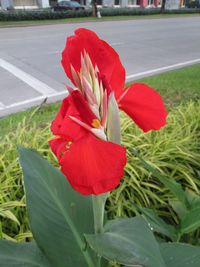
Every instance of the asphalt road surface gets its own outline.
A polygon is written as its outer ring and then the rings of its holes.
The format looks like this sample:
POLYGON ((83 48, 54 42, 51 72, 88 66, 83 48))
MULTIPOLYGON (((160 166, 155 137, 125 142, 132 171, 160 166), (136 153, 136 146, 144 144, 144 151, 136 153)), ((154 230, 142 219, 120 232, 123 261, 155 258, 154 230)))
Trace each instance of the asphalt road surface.
POLYGON ((196 63, 200 63, 200 17, 181 17, 177 18, 151 19, 139 20, 117 21, 105 21, 82 23, 72 23, 68 24, 9 28, 0 28, 0 117, 41 103, 46 99, 48 103, 62 98, 66 95, 65 84, 69 83, 60 64, 61 54, 65 44, 66 37, 72 34, 75 29, 79 27, 84 27, 93 30, 101 37, 107 41, 117 50, 126 69, 127 80, 132 80, 168 70, 196 63))

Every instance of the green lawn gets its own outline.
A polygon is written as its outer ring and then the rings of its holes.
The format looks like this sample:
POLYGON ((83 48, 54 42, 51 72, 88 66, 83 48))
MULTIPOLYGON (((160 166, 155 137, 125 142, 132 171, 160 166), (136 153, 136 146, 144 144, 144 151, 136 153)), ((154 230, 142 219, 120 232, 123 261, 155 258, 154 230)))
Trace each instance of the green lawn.
POLYGON ((170 105, 178 104, 182 102, 186 101, 190 99, 195 99, 200 98, 200 64, 197 64, 192 66, 173 71, 171 71, 158 75, 142 79, 141 82, 144 82, 148 84, 160 92, 160 93, 164 98, 165 102, 170 105))
MULTIPOLYGON (((200 64, 199 64, 177 70, 168 72, 139 80, 139 82, 143 82, 146 83, 157 90, 161 94, 164 99, 165 103, 169 106, 173 106, 186 101, 190 99, 196 99, 200 98, 200 64)), ((27 117, 30 123, 35 123, 39 125, 45 124, 53 119, 61 103, 56 103, 54 104, 45 104, 39 107, 30 109, 24 112, 20 112, 4 118, 0 119, 0 126, 1 130, 0 135, 4 135, 14 130, 18 123, 22 121, 24 117, 27 117)))
POLYGON ((164 18, 177 17, 181 17, 200 16, 197 14, 155 14, 153 15, 143 15, 123 16, 105 16, 100 19, 93 17, 72 18, 60 19, 39 20, 34 20, 14 21, 0 21, 0 27, 13 26, 13 27, 20 26, 27 26, 55 24, 75 23, 84 22, 94 21, 98 21, 117 20, 126 20, 145 19, 157 19, 164 18))

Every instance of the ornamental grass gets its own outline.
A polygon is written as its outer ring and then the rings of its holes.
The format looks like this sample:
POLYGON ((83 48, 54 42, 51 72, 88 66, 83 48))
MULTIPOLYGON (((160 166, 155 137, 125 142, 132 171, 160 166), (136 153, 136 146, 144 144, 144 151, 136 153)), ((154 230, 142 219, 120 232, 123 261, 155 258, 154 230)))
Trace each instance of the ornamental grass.
MULTIPOLYGON (((166 127, 157 132, 153 132, 145 134, 133 125, 132 121, 124 115, 122 115, 121 125, 122 133, 122 144, 128 148, 128 161, 125 171, 125 176, 121 183, 120 187, 113 191, 107 202, 107 211, 109 218, 132 216, 138 212, 138 207, 149 207, 154 208, 161 217, 170 222, 176 225, 178 221, 177 215, 170 207, 168 201, 171 196, 170 192, 159 183, 159 181, 148 172, 134 155, 134 148, 141 153, 142 157, 170 178, 179 181, 186 189, 187 187, 198 194, 200 189, 200 150, 199 143, 200 133, 199 129, 200 125, 200 101, 193 101, 175 108, 169 112, 168 123, 166 127)), ((41 111, 37 109, 30 118, 24 118, 13 131, 1 138, 0 143, 0 203, 0 237, 4 239, 27 240, 31 238, 25 205, 25 200, 22 182, 22 173, 18 161, 16 149, 16 144, 33 148, 37 150, 52 163, 56 166, 56 159, 50 151, 49 147, 46 141, 52 137, 49 129, 50 121, 40 124, 32 123, 34 115, 41 111)), ((194 235, 199 234, 195 232, 194 235)))

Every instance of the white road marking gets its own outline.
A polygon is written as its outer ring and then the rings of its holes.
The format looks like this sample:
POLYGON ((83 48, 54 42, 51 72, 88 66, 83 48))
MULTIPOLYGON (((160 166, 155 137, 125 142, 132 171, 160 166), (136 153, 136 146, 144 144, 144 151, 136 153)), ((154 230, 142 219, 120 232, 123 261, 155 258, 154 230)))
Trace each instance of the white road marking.
POLYGON ((43 102, 48 103, 57 102, 55 101, 61 100, 68 95, 68 93, 66 89, 65 91, 59 92, 46 96, 44 96, 44 95, 23 101, 22 101, 5 106, 1 109, 0 107, 0 117, 1 117, 14 113, 18 112, 37 105, 41 105, 43 102))
POLYGON ((50 95, 56 93, 56 90, 55 90, 39 80, 15 66, 4 60, 0 58, 0 67, 4 68, 6 70, 11 73, 18 78, 30 86, 37 91, 43 95, 50 95))
POLYGON ((114 46, 123 45, 125 43, 121 42, 114 42, 116 43, 112 43, 109 45, 114 46))
POLYGON ((15 103, 5 106, 5 109, 18 108, 16 107, 22 106, 33 103, 33 102, 40 101, 40 100, 43 101, 48 97, 42 96, 38 96, 40 97, 37 97, 30 99, 22 101, 15 103))
MULTIPOLYGON (((25 76, 25 80, 28 76, 32 82, 32 78, 35 82, 36 80, 36 84, 39 83, 39 85, 46 86, 43 88, 50 88, 50 90, 46 90, 47 93, 45 95, 45 90, 43 91, 43 95, 38 97, 19 102, 6 106, 2 103, 0 101, 0 117, 22 110, 24 108, 29 108, 33 106, 37 103, 41 104, 44 100, 48 103, 60 100, 64 97, 68 95, 67 89, 66 91, 64 91, 58 92, 53 89, 47 85, 43 83, 26 73, 25 73, 11 64, 1 59, 0 60, 0 67, 2 67, 6 69, 17 77, 20 78, 15 74, 17 73, 12 73, 17 69, 21 75, 21 71, 25 76)), ((146 76, 164 71, 171 70, 181 67, 194 64, 196 63, 200 63, 200 59, 194 59, 196 60, 192 60, 176 64, 163 67, 159 68, 130 75, 126 76, 126 80, 137 78, 141 76, 146 76)), ((31 82, 31 84, 27 83, 32 87, 33 87, 31 82)))
POLYGON ((5 106, 1 101, 0 104, 0 110, 5 108, 5 106))
POLYGON ((198 59, 196 59, 188 61, 175 64, 159 68, 151 70, 138 73, 134 74, 127 75, 126 78, 128 80, 135 78, 137 78, 141 76, 146 76, 154 74, 161 72, 168 71, 166 70, 171 70, 182 67, 190 65, 197 63, 200 63, 200 58, 198 59))
POLYGON ((59 97, 57 98, 61 97, 69 95, 68 94, 67 90, 65 91, 59 92, 52 94, 48 96, 42 95, 44 96, 41 96, 30 99, 15 103, 5 106, 4 105, 5 109, 8 109, 17 107, 33 103, 34 102, 41 100, 44 101, 45 99, 51 101, 52 98, 59 97))
MULTIPOLYGON (((45 54, 61 54, 61 51, 57 50, 56 51, 47 52, 45 54)), ((43 53, 44 54, 44 53, 43 53)))

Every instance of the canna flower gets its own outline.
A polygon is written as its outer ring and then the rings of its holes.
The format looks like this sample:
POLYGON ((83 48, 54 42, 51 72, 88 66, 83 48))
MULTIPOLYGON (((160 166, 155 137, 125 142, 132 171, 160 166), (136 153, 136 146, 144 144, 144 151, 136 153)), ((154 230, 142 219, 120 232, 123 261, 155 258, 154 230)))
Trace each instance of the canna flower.
POLYGON ((61 167, 61 170, 75 190, 82 194, 99 194, 111 191, 119 185, 120 180, 124 174, 124 168, 126 164, 126 151, 124 147, 120 145, 120 127, 119 108, 127 113, 138 126, 145 132, 152 130, 158 130, 166 124, 167 113, 161 97, 156 91, 144 84, 137 83, 129 86, 124 89, 125 77, 125 71, 115 50, 93 32, 86 29, 79 29, 75 31, 75 35, 67 38, 66 46, 62 54, 62 64, 67 76, 73 82, 74 88, 67 86, 69 94, 63 101, 60 109, 54 121, 52 122, 51 129, 56 138, 49 141, 52 150, 56 156, 61 167))

